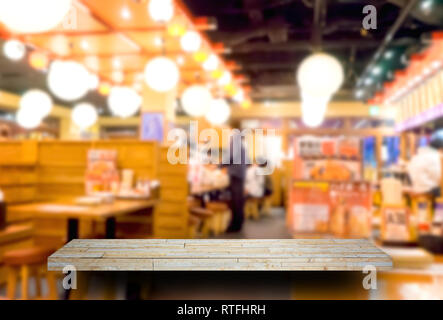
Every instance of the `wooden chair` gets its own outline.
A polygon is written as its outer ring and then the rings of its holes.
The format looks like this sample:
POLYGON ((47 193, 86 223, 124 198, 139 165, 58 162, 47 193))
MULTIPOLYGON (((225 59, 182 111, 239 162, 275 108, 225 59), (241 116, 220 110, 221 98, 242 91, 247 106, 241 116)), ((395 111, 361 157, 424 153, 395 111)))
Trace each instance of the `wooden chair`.
POLYGON ((193 216, 199 219, 202 223, 201 234, 203 238, 208 238, 211 233, 211 232, 215 234, 214 224, 215 216, 216 216, 213 211, 210 210, 205 208, 195 207, 189 209, 191 216, 193 216))
POLYGON ((191 214, 189 217, 188 226, 188 237, 192 239, 195 239, 197 236, 199 228, 201 224, 201 219, 191 214))
POLYGON ((213 212, 215 216, 213 221, 214 225, 213 227, 216 235, 218 235, 224 233, 228 228, 231 218, 232 213, 229 207, 226 203, 222 202, 208 202, 206 206, 207 208, 213 212))
POLYGON ((260 199, 251 197, 246 200, 245 209, 244 208, 245 214, 245 218, 250 219, 258 220, 260 218, 260 214, 259 205, 260 199))
POLYGON ((265 196, 261 198, 260 197, 260 201, 261 213, 266 216, 271 216, 272 200, 272 196, 265 196))
POLYGON ((32 247, 34 248, 19 249, 6 252, 3 257, 4 264, 7 268, 7 299, 15 299, 17 282, 20 272, 21 284, 21 300, 29 300, 29 280, 31 275, 34 275, 36 282, 36 291, 38 298, 41 298, 41 275, 45 272, 49 291, 49 299, 54 300, 58 299, 57 292, 56 281, 54 273, 46 271, 47 258, 54 252, 54 250, 42 247, 32 247))

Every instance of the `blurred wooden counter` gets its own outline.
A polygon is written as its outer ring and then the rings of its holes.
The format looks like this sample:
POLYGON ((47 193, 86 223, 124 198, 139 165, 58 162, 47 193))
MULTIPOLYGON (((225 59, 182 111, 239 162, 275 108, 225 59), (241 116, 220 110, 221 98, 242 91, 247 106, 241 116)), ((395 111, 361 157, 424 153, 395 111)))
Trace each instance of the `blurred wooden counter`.
POLYGON ((16 205, 8 207, 8 215, 25 217, 26 216, 32 219, 45 219, 49 218, 67 220, 68 222, 67 229, 68 241, 79 237, 79 220, 88 220, 102 222, 106 222, 106 238, 115 238, 115 228, 116 218, 122 216, 132 213, 153 208, 158 201, 154 199, 148 200, 117 200, 111 203, 91 206, 83 206, 75 204, 75 200, 61 199, 62 200, 51 202, 26 204, 22 205, 16 205))
POLYGON ((16 205, 8 207, 8 214, 15 215, 31 216, 33 218, 48 218, 71 219, 82 219, 105 220, 110 217, 115 217, 127 214, 131 212, 153 207, 157 201, 155 200, 117 200, 111 203, 87 206, 77 205, 74 201, 66 200, 61 200, 59 201, 40 203, 35 203, 20 205, 16 205))

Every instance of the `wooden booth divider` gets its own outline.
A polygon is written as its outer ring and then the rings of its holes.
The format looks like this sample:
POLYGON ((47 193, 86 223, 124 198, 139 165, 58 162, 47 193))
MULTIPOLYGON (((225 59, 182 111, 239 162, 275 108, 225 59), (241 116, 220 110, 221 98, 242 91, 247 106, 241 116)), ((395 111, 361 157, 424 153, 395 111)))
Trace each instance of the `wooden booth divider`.
POLYGON ((38 180, 36 168, 37 161, 38 147, 35 142, 0 142, 0 188, 3 192, 6 200, 9 203, 27 202, 32 201, 35 199, 37 188, 37 180, 38 180))
POLYGON ((154 216, 154 238, 188 238, 188 230, 189 214, 187 200, 189 191, 187 179, 187 174, 188 170, 187 165, 181 164, 170 164, 167 158, 168 148, 163 146, 160 151, 160 156, 158 177, 161 186, 160 191, 160 200, 155 209, 154 216))
MULTIPOLYGON (((48 201, 65 198, 77 197, 85 194, 85 175, 87 164, 87 153, 89 149, 116 150, 118 155, 117 165, 119 170, 126 169, 132 169, 136 178, 151 179, 156 179, 160 181, 160 199, 150 218, 129 216, 117 218, 117 223, 150 224, 151 235, 146 233, 145 237, 166 238, 186 238, 188 234, 188 221, 189 217, 187 206, 188 189, 187 180, 187 165, 172 165, 167 160, 168 147, 159 147, 156 142, 127 141, 97 141, 93 142, 73 141, 25 141, 23 142, 0 142, 0 189, 4 192, 6 201, 8 205, 38 201, 48 201)), ((51 244, 62 245, 66 238, 66 222, 62 219, 34 219, 29 215, 14 215, 8 214, 7 219, 8 225, 33 222, 35 241, 39 244, 51 244)), ((98 232, 104 227, 90 221, 80 221, 79 233, 81 238, 91 236, 93 231, 98 232)))

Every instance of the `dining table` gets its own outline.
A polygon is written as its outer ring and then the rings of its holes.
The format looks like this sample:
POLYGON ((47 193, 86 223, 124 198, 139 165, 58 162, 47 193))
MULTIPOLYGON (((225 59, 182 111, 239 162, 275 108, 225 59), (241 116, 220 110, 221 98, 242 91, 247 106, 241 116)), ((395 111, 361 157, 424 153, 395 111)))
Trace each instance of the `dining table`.
POLYGON ((46 202, 38 202, 26 204, 14 205, 8 207, 8 215, 15 216, 28 216, 34 219, 67 219, 67 237, 68 242, 79 237, 79 220, 92 220, 98 222, 105 222, 106 228, 106 233, 105 237, 108 239, 115 239, 116 235, 116 218, 133 213, 151 209, 156 205, 157 199, 131 200, 115 200, 109 203, 104 203, 93 205, 81 205, 76 203, 75 199, 62 199, 46 202))

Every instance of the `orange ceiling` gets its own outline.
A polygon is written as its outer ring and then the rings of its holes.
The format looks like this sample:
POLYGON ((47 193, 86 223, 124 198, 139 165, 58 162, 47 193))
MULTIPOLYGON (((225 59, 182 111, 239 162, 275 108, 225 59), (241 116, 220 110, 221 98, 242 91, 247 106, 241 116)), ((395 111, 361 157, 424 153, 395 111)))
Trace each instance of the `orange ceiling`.
MULTIPOLYGON (((117 84, 131 85, 143 77, 137 75, 142 74, 146 63, 155 56, 165 55, 176 61, 181 61, 181 87, 197 82, 211 82, 215 84, 215 80, 210 72, 203 70, 201 61, 196 61, 194 54, 187 54, 182 51, 180 44, 180 36, 173 36, 168 33, 168 26, 181 26, 189 30, 198 30, 206 27, 197 24, 180 0, 175 1, 175 14, 173 19, 166 25, 154 22, 150 17, 147 8, 147 0, 141 0, 137 2, 132 0, 74 0, 76 26, 73 30, 62 25, 50 32, 36 35, 22 35, 23 40, 49 53, 54 58, 73 59, 86 65, 89 70, 98 74, 103 81, 107 81, 117 84), (60 56, 54 46, 61 36, 68 40, 70 44, 68 55, 60 56), (121 71, 124 75, 123 83, 117 83, 111 79, 114 71, 121 71), (128 10, 130 18, 125 19, 122 14, 122 10, 128 10)), ((220 47, 210 43, 202 32, 203 44, 201 51, 205 55, 212 53, 220 54, 220 47)), ((221 71, 232 69, 231 63, 222 63, 221 71)), ((233 83, 235 88, 240 88, 241 83, 233 83)))

